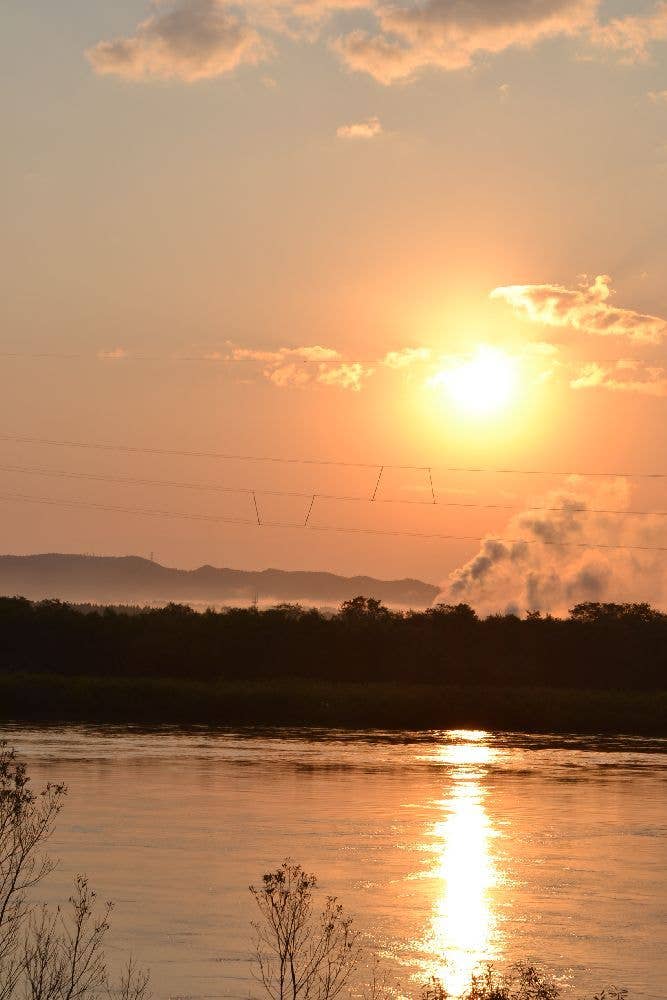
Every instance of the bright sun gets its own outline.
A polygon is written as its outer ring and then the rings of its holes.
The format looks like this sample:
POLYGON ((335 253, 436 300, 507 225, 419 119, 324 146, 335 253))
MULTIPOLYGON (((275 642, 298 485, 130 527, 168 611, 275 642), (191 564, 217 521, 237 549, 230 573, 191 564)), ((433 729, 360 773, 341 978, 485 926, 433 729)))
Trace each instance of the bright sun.
POLYGON ((470 359, 456 364, 440 372, 431 380, 431 384, 442 386, 456 407, 467 414, 475 416, 487 416, 499 412, 510 403, 516 390, 518 379, 517 362, 503 351, 497 348, 481 345, 470 359))

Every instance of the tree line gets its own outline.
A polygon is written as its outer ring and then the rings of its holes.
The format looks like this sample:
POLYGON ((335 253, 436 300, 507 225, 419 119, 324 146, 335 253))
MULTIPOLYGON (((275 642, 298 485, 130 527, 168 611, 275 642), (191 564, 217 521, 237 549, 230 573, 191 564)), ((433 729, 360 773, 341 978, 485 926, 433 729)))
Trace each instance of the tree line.
POLYGON ((399 682, 477 686, 529 686, 613 690, 665 690, 667 673, 667 616, 646 604, 585 603, 576 605, 564 620, 534 612, 523 618, 510 614, 480 618, 468 604, 440 604, 424 611, 395 612, 372 598, 358 597, 342 604, 337 614, 328 615, 296 605, 195 612, 188 606, 173 604, 157 609, 82 608, 57 601, 33 602, 19 597, 0 599, 0 673, 47 673, 73 676, 183 678, 203 681, 296 678, 351 682, 399 682))

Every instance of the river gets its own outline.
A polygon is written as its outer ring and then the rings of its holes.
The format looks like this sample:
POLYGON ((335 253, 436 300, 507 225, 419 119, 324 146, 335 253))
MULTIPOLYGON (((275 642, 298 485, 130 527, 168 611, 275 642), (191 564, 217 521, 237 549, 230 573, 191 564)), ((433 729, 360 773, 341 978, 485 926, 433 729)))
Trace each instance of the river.
POLYGON ((636 1000, 665 1000, 667 993, 667 741, 626 738, 555 737, 461 731, 422 734, 350 733, 323 731, 217 732, 95 727, 5 728, 3 735, 28 758, 35 783, 63 779, 70 790, 50 850, 60 863, 41 892, 50 902, 66 899, 74 873, 86 872, 102 898, 116 902, 109 945, 112 966, 129 950, 151 970, 155 998, 261 997, 251 971, 253 902, 247 887, 288 855, 318 875, 322 891, 339 896, 403 995, 434 974, 456 995, 482 962, 536 961, 559 977, 568 995, 588 995, 609 982, 628 987, 636 1000))

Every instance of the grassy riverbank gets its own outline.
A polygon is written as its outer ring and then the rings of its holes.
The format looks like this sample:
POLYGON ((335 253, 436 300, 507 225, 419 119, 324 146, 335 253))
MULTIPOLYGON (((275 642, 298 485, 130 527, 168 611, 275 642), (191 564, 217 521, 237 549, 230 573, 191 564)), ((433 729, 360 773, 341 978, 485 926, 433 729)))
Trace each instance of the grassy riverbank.
POLYGON ((63 721, 176 724, 326 726, 346 728, 430 729, 435 728, 482 728, 537 732, 629 733, 667 737, 667 692, 629 692, 534 688, 465 687, 426 685, 307 682, 301 679, 255 682, 230 681, 209 683, 171 679, 76 677, 48 674, 9 674, 0 676, 0 719, 22 721, 63 721))

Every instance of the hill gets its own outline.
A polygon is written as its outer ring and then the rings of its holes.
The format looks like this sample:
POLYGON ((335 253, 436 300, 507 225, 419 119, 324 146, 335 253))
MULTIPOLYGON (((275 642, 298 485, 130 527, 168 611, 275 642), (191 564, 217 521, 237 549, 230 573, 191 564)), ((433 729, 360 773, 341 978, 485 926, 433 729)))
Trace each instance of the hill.
POLYGON ((412 579, 384 581, 365 576, 345 577, 325 572, 283 571, 276 569, 248 571, 205 565, 193 570, 170 568, 137 556, 117 557, 60 554, 0 555, 0 595, 21 595, 33 600, 53 598, 71 602, 131 603, 164 603, 168 602, 221 604, 233 602, 249 603, 257 596, 260 602, 302 602, 312 604, 340 603, 360 594, 375 598, 391 605, 418 608, 429 606, 440 591, 437 586, 412 579))

